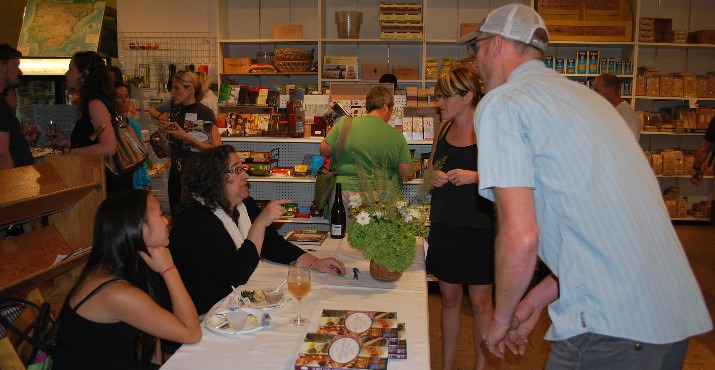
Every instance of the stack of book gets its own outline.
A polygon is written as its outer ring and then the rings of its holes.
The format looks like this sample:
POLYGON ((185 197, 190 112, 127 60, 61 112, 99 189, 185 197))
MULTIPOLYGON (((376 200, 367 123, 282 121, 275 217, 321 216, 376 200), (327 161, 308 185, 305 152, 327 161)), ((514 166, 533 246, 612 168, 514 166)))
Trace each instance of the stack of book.
POLYGON ((419 39, 423 38, 422 4, 418 3, 381 3, 379 7, 380 9, 380 14, 379 18, 381 31, 380 38, 419 39))
POLYGON ((318 332, 306 334, 301 350, 295 362, 295 370, 302 370, 374 369, 381 370, 387 369, 388 359, 407 359, 407 345, 405 337, 405 324, 397 322, 397 312, 334 310, 323 310, 318 332))

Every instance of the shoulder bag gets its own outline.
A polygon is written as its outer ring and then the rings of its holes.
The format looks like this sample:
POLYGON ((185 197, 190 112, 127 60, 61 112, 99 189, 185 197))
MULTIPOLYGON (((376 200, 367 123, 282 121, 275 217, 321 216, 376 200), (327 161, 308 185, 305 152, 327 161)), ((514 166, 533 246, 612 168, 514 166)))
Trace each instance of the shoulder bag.
MULTIPOLYGON (((112 157, 105 156, 105 165, 108 170, 115 175, 121 175, 132 171, 146 160, 146 149, 143 142, 139 138, 131 127, 104 97, 100 97, 109 111, 116 139, 117 145, 116 153, 112 157)), ((92 134, 97 136, 104 128, 103 126, 92 134)))
POLYGON ((12 333, 18 337, 21 342, 25 342, 29 345, 31 350, 27 356, 21 359, 26 366, 28 370, 47 370, 51 369, 53 361, 51 355, 54 348, 58 325, 56 324, 51 315, 50 303, 45 302, 39 305, 24 299, 12 297, 0 297, 0 326, 6 334, 12 333), (34 310, 38 313, 26 331, 21 330, 13 324, 13 320, 22 313, 25 309, 34 310))
MULTIPOLYGON (((313 202, 316 210, 320 211, 324 214, 326 214, 326 209, 328 205, 328 201, 335 185, 336 181, 336 176, 335 172, 329 170, 324 167, 322 167, 317 171, 314 198, 313 202)), ((340 135, 334 158, 335 160, 335 166, 338 163, 343 151, 351 126, 353 118, 348 115, 345 119, 340 135)))

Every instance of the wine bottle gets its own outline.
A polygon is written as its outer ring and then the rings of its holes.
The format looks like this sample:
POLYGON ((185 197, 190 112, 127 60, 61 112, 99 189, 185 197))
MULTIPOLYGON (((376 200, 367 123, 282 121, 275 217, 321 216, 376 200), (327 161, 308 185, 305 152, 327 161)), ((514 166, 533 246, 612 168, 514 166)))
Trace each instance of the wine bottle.
POLYGON ((332 206, 330 220, 330 234, 331 238, 336 239, 341 239, 345 237, 346 227, 346 213, 342 198, 341 189, 341 184, 336 182, 335 193, 335 198, 334 202, 332 206))

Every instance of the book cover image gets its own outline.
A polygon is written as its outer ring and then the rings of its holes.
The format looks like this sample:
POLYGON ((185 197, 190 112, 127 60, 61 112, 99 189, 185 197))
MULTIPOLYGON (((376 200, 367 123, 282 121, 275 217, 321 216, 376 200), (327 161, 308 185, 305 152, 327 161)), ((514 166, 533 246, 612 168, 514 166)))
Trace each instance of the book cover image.
POLYGON ((287 235, 285 239, 290 242, 296 245, 321 245, 328 235, 327 231, 317 230, 294 230, 287 235))
POLYGON ((382 338, 387 340, 387 352, 389 358, 402 359, 407 358, 407 343, 405 337, 405 323, 397 323, 397 314, 393 312, 365 311, 335 310, 323 310, 319 327, 317 331, 318 334, 352 336, 363 338, 363 342, 373 339, 382 338))
POLYGON ((386 338, 363 337, 308 333, 305 338, 299 355, 295 362, 294 368, 298 370, 319 370, 356 369, 371 369, 382 370, 387 369, 388 361, 388 342, 386 338))

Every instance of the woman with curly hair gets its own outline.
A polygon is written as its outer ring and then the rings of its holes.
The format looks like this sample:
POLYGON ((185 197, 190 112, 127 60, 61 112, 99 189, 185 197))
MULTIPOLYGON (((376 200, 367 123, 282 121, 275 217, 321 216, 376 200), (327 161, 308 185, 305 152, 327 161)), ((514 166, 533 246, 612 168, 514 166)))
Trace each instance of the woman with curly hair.
POLYGON ((143 190, 133 190, 107 198, 98 208, 95 220, 92 252, 78 281, 70 292, 60 314, 57 344, 53 354, 55 370, 70 369, 144 369, 154 354, 157 338, 184 343, 195 343, 201 339, 201 331, 197 314, 168 249, 168 221, 163 217, 158 201, 143 190), (172 310, 167 310, 158 304, 168 290, 172 310), (162 278, 166 288, 160 286, 162 278))
POLYGON ((254 199, 249 196, 248 176, 238 155, 231 146, 224 145, 198 153, 184 170, 182 180, 191 199, 183 204, 178 214, 174 219, 170 239, 176 264, 182 272, 186 286, 199 313, 205 313, 217 302, 231 293, 232 287, 246 283, 262 258, 284 264, 295 261, 314 270, 334 274, 345 274, 345 265, 333 258, 319 259, 287 241, 278 234, 272 223, 286 212, 284 204, 291 201, 287 199, 272 200, 261 210, 254 199))
MULTIPOLYGON (((79 117, 71 133, 70 142, 70 148, 65 150, 64 154, 113 156, 117 149, 117 143, 112 124, 111 116, 109 108, 113 102, 114 88, 107 71, 104 61, 96 52, 88 51, 76 52, 71 59, 66 76, 68 87, 73 93, 73 103, 77 106, 79 117), (99 130, 99 135, 92 135, 99 130)), ((131 172, 116 176, 106 169, 106 186, 107 196, 133 188, 133 176, 131 172)))

